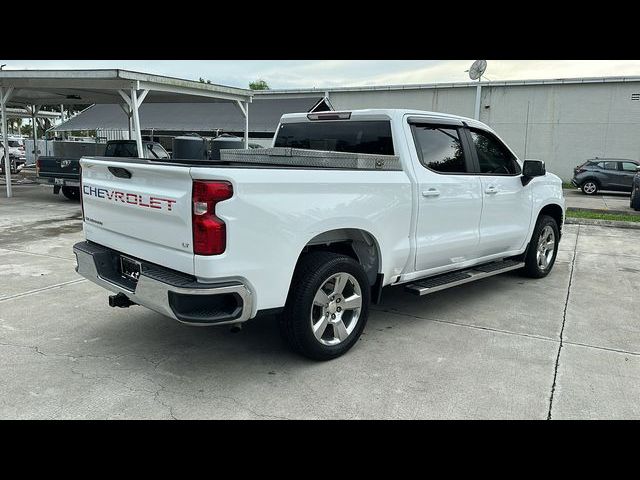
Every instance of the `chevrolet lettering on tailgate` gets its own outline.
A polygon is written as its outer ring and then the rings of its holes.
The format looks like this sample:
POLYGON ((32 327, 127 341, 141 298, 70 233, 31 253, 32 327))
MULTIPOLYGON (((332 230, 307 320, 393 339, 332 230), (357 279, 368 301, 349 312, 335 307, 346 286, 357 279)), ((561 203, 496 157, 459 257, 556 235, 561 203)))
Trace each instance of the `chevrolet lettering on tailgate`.
POLYGON ((153 196, 126 192, 104 188, 98 188, 87 185, 83 185, 83 195, 92 196, 116 202, 120 202, 146 208, 165 209, 168 211, 172 211, 173 206, 176 202, 176 200, 153 196))

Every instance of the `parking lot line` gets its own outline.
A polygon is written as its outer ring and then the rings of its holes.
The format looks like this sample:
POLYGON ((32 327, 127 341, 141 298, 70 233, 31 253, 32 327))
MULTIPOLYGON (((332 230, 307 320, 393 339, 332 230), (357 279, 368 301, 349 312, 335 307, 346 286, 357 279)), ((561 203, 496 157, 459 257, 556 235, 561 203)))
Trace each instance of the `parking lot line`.
POLYGON ((79 283, 87 281, 86 279, 76 279, 78 280, 73 280, 56 284, 49 286, 20 293, 4 297, 0 297, 0 302, 2 302, 13 299, 35 294, 52 289, 61 287, 67 285, 79 283))

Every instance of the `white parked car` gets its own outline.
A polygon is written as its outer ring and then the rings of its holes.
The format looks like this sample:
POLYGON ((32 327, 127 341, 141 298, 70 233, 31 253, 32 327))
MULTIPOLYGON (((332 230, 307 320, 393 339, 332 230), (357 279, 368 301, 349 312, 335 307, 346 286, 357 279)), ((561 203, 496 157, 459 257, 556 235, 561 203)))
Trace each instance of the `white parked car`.
POLYGON ((545 171, 544 163, 537 160, 520 161, 491 128, 472 119, 438 113, 406 110, 379 109, 283 115, 271 149, 223 152, 222 162, 158 161, 146 159, 83 158, 81 182, 85 240, 74 246, 79 274, 117 294, 110 297, 111 306, 141 305, 190 325, 239 324, 267 312, 280 314, 282 332, 294 350, 316 359, 331 359, 351 349, 365 327, 370 303, 379 301, 384 286, 404 284, 408 292, 423 295, 517 268, 530 277, 545 277, 554 265, 564 219, 565 206, 560 178, 545 171))
POLYGON ((9 136, 8 141, 10 154, 23 163, 26 161, 26 156, 24 140, 19 137, 13 137, 9 136))
MULTIPOLYGON (((15 173, 21 169, 26 163, 26 156, 24 142, 21 138, 17 138, 9 136, 8 138, 9 152, 11 164, 11 172, 15 173)), ((4 173, 5 166, 4 161, 5 150, 3 141, 0 138, 0 157, 2 160, 2 164, 0 167, 0 172, 4 173)))

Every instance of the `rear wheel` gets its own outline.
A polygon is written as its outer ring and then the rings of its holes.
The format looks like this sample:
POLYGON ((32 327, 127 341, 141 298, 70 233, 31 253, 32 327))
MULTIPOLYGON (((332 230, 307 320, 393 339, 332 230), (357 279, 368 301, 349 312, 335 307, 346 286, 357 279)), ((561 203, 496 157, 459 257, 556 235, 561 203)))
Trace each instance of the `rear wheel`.
POLYGON ((559 239, 559 230, 556 221, 551 217, 543 214, 538 220, 531 239, 525 259, 525 266, 523 270, 525 275, 534 278, 541 278, 546 276, 551 270, 554 264, 557 255, 559 239))
POLYGON ((80 194, 79 188, 77 187, 71 187, 63 186, 61 190, 62 190, 63 195, 70 200, 79 200, 80 194))
POLYGON ((598 183, 593 180, 586 180, 581 186, 582 191, 587 195, 593 195, 597 193, 599 188, 598 183))
POLYGON ((316 360, 328 360, 342 355, 356 343, 364 328, 367 320, 370 297, 370 288, 367 276, 360 264, 348 256, 327 252, 314 252, 303 257, 295 271, 286 306, 282 316, 280 325, 282 334, 292 349, 303 355, 316 360))

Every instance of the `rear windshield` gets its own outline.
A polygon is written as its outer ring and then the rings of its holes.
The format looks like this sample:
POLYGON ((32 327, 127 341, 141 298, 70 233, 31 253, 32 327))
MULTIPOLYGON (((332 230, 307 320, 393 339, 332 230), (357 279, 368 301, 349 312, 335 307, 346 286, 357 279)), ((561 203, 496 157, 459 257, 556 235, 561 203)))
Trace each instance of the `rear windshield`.
POLYGON ((393 155, 394 153, 391 131, 390 121, 312 121, 301 123, 285 123, 280 126, 274 146, 279 147, 288 147, 312 150, 320 150, 359 153, 393 155))
POLYGON ((114 142, 107 144, 105 152, 105 156, 112 157, 137 157, 137 146, 135 142, 114 142))

